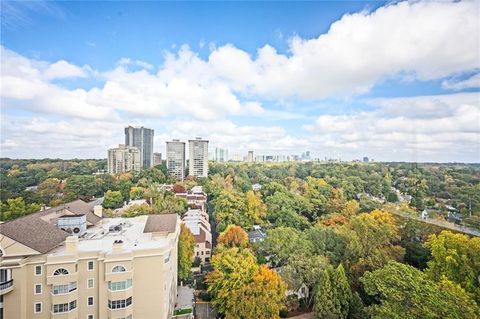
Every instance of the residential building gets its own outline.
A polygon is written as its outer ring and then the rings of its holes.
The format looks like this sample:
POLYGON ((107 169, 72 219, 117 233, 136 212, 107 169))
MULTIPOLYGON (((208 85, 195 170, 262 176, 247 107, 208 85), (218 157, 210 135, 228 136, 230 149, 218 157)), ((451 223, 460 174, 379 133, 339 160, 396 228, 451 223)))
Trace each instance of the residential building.
POLYGON ((129 126, 125 128, 125 145, 139 148, 140 154, 141 168, 149 168, 153 166, 153 156, 154 134, 154 130, 149 128, 129 126))
POLYGON ((157 152, 153 154, 153 164, 154 166, 159 165, 163 164, 162 163, 162 154, 157 152))
POLYGON ((212 248, 212 240, 211 227, 209 222, 209 218, 207 213, 201 209, 189 209, 182 218, 182 222, 187 226, 192 233, 194 237, 195 241, 194 256, 201 259, 202 263, 209 262, 210 260, 212 248))
POLYGON ((0 225, 1 270, 0 299, 0 318, 40 319, 59 318, 116 319, 121 318, 170 319, 176 302, 177 288, 177 248, 181 222, 176 214, 156 215, 145 215, 133 218, 102 218, 102 206, 93 206, 78 200, 14 220, 0 225))
POLYGON ((228 151, 227 149, 219 148, 215 148, 215 152, 213 158, 214 161, 219 162, 227 162, 228 160, 228 151))
POLYGON ((252 230, 249 232, 248 233, 248 238, 251 243, 255 243, 263 241, 266 237, 266 235, 265 233, 259 225, 254 225, 252 230))
POLYGON ((208 177, 208 140, 202 140, 201 138, 197 138, 194 140, 189 140, 189 175, 195 177, 208 177))
POLYGON ((253 163, 254 159, 254 152, 252 151, 248 151, 247 160, 248 163, 253 163))
POLYGON ((141 169, 141 156, 140 152, 138 148, 134 147, 127 146, 123 144, 119 144, 118 148, 112 148, 108 150, 108 156, 107 167, 108 173, 112 174, 125 172, 132 171, 137 171, 141 169))
POLYGON ((179 180, 183 181, 185 174, 185 143, 181 142, 177 139, 172 140, 174 141, 166 142, 167 164, 167 170, 168 174, 174 176, 179 180))

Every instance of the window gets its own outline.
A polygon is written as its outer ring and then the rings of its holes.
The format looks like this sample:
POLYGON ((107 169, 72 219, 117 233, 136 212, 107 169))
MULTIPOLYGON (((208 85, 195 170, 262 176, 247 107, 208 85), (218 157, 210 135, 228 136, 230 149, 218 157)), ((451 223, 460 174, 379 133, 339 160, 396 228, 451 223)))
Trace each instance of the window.
POLYGON ((66 294, 76 290, 77 289, 77 285, 76 282, 70 282, 72 283, 61 285, 57 285, 53 286, 52 291, 53 294, 55 295, 66 294))
POLYGON ((132 279, 127 279, 126 281, 114 282, 109 282, 108 285, 108 289, 111 291, 116 291, 125 290, 131 287, 132 285, 132 279))
POLYGON ((42 293, 42 284, 35 284, 34 289, 34 294, 37 295, 42 293))
POLYGON ((91 278, 89 280, 88 278, 87 284, 87 288, 94 288, 94 280, 95 279, 91 278))
POLYGON ((87 314, 87 319, 94 319, 94 315, 93 314, 89 314, 88 316, 87 314))
POLYGON ((39 276, 42 275, 42 266, 38 265, 36 266, 35 267, 35 276, 39 276))
POLYGON ((115 266, 112 269, 112 273, 121 272, 125 272, 126 270, 123 266, 119 265, 115 266))
POLYGON ((206 255, 210 255, 210 251, 206 251, 205 253, 206 255))
POLYGON ((119 300, 112 300, 114 301, 108 300, 108 307, 111 309, 118 309, 125 308, 131 305, 132 303, 132 297, 128 297, 130 298, 119 300))
POLYGON ((60 269, 56 269, 53 274, 53 276, 66 275, 67 275, 69 274, 68 270, 67 270, 63 268, 58 268, 60 269))
POLYGON ((76 308, 77 307, 77 303, 76 300, 74 300, 69 303, 57 304, 52 305, 52 312, 55 313, 61 313, 70 311, 76 308))
POLYGON ((42 304, 40 301, 39 303, 35 303, 34 306, 34 313, 41 313, 42 311, 42 304))
POLYGON ((94 297, 88 297, 87 302, 87 306, 93 306, 94 304, 94 297))
POLYGON ((94 261, 88 261, 88 265, 87 269, 90 271, 94 270, 94 261))

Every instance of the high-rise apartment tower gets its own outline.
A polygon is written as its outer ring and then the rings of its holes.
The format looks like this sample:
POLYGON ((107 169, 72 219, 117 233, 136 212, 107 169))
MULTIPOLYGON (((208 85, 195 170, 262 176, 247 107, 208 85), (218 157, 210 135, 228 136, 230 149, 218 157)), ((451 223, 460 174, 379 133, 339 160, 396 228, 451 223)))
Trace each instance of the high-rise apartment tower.
POLYGON ((178 140, 179 139, 173 139, 175 140, 166 142, 166 152, 167 170, 169 175, 173 175, 179 180, 183 180, 185 172, 185 143, 178 140))
POLYGON ((141 167, 148 168, 153 167, 153 148, 154 140, 153 142, 154 134, 154 130, 142 127, 135 127, 129 126, 125 128, 125 145, 139 148, 140 153, 141 167))
POLYGON ((113 148, 108 150, 108 158, 107 165, 108 173, 113 174, 131 171, 133 170, 138 171, 141 167, 140 152, 138 148, 134 147, 130 147, 123 144, 120 144, 117 148, 113 148))
POLYGON ((189 140, 189 175, 196 177, 208 177, 208 140, 203 140, 197 137, 195 140, 189 140))

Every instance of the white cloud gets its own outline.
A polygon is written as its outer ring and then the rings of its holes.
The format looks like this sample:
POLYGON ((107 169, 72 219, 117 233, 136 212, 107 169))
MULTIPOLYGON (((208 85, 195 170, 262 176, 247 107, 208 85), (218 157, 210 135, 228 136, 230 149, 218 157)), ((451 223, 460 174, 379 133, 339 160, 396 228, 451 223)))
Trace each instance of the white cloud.
POLYGON ((462 80, 457 80, 453 79, 449 80, 444 80, 442 83, 442 87, 446 89, 455 90, 460 90, 470 88, 480 88, 480 73, 478 73, 466 79, 462 80))
POLYGON ((86 73, 85 70, 75 65, 71 64, 64 60, 60 60, 48 66, 48 68, 44 71, 44 75, 48 80, 75 77, 86 77, 86 73))
MULTIPOLYGON (((8 129, 2 138, 2 147, 12 152, 14 145, 24 145, 29 140, 41 143, 46 135, 59 143, 50 147, 57 151, 62 143, 75 152, 75 145, 88 145, 88 140, 98 152, 99 142, 113 142, 113 136, 106 129, 96 130, 93 126, 103 127, 106 121, 118 122, 122 118, 128 123, 134 118, 153 123, 173 119, 157 130, 158 136, 188 138, 199 134, 228 147, 240 150, 253 149, 262 152, 297 152, 307 149, 326 155, 347 152, 345 157, 358 157, 357 151, 370 150, 379 158, 383 152, 412 155, 423 152, 427 158, 442 158, 444 150, 465 158, 478 160, 479 94, 460 94, 411 98, 377 99, 367 101, 376 109, 344 115, 320 115, 314 123, 305 126, 309 133, 300 138, 297 130, 265 125, 257 126, 236 124, 232 118, 247 117, 283 120, 302 119, 303 115, 294 107, 280 106, 286 104, 333 97, 350 97, 367 92, 378 83, 390 78, 412 81, 451 78, 443 82, 443 88, 457 90, 480 86, 478 73, 465 80, 456 80, 457 74, 469 74, 479 69, 478 50, 480 46, 478 22, 478 3, 474 1, 415 1, 395 3, 370 12, 348 14, 332 24, 328 32, 311 39, 291 38, 287 55, 266 44, 253 55, 230 44, 217 47, 213 42, 209 43, 210 55, 205 59, 184 44, 175 52, 166 52, 164 63, 158 67, 141 60, 122 59, 105 73, 93 70, 88 66, 78 66, 64 60, 49 62, 27 58, 0 46, 2 78, 1 85, 2 110, 26 109, 37 114, 34 121, 12 119, 25 132, 8 129), (79 77, 104 81, 91 89, 63 87, 57 84, 63 79, 79 77), (66 131, 89 129, 95 134, 82 137, 66 131), (52 114, 64 119, 58 122, 46 118, 44 114, 52 114), (65 135, 66 140, 58 139, 50 131, 65 135), (96 133, 111 137, 104 140, 96 138, 96 133)), ((121 142, 121 125, 115 124, 108 129, 116 130, 117 142, 121 142)))
POLYGON ((459 93, 459 94, 405 98, 379 99, 369 101, 378 109, 346 115, 323 115, 318 117, 313 124, 304 126, 312 135, 312 140, 318 140, 320 144, 331 149, 345 152, 349 155, 361 156, 360 152, 373 154, 377 159, 391 160, 432 161, 441 158, 445 160, 468 161, 476 162, 480 161, 480 93, 459 93))
POLYGON ((0 142, 1 156, 7 156, 19 158, 41 158, 45 157, 54 158, 71 158, 75 157, 80 158, 102 158, 106 157, 106 148, 122 142, 123 123, 111 121, 106 121, 75 119, 54 120, 43 117, 26 118, 2 115, 1 120, 2 133, 0 142))
POLYGON ((478 7, 476 1, 409 2, 405 1, 380 8, 371 13, 365 12, 344 15, 341 19, 332 24, 328 32, 313 39, 303 39, 296 37, 290 40, 290 55, 281 54, 269 45, 260 48, 255 59, 246 52, 231 45, 227 45, 213 49, 207 61, 202 60, 186 46, 179 51, 178 56, 170 55, 162 73, 170 75, 185 76, 200 83, 207 83, 213 81, 225 81, 234 91, 249 92, 262 97, 278 98, 295 96, 308 99, 318 99, 334 95, 345 96, 366 92, 376 84, 387 78, 399 76, 406 80, 428 80, 446 77, 461 72, 478 68, 478 48, 480 44, 480 31, 478 27, 478 7))

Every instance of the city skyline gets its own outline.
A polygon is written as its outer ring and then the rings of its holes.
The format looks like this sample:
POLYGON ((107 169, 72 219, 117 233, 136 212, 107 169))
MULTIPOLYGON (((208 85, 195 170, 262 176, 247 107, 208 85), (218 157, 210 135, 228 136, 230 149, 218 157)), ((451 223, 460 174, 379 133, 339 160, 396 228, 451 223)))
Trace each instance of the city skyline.
POLYGON ((119 133, 126 125, 143 126, 155 129, 154 152, 165 153, 165 141, 201 136, 211 142, 212 147, 228 148, 231 154, 246 154, 248 150, 268 154, 291 155, 310 150, 313 158, 360 159, 367 156, 378 161, 443 162, 480 162, 480 98, 478 1, 413 2, 340 2, 333 6, 328 2, 260 3, 144 3, 108 2, 96 4, 93 11, 85 2, 2 2, 1 83, 1 157, 22 158, 105 158, 105 149, 119 145, 119 133))

